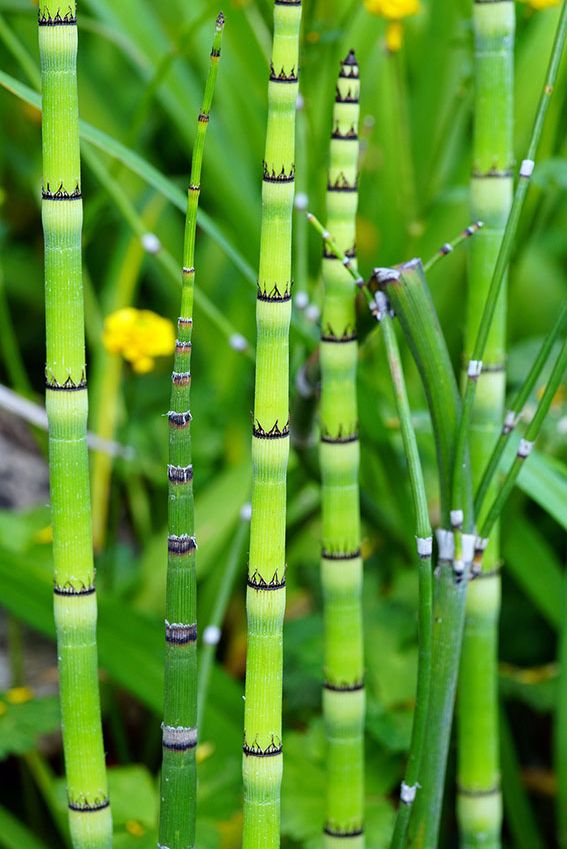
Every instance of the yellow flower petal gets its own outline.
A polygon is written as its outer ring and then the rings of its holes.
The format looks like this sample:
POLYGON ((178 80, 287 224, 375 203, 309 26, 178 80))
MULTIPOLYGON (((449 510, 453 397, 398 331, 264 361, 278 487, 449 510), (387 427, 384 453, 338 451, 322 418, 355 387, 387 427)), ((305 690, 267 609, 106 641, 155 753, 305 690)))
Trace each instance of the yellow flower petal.
POLYGON ((34 695, 32 688, 25 687, 18 687, 10 689, 6 694, 6 700, 12 704, 16 705, 25 703, 33 699, 34 695))
POLYGON ((420 5, 419 0, 364 0, 364 4, 367 10, 373 14, 383 17, 389 20, 398 21, 408 16, 414 15, 419 11, 420 5))
POLYGON ((403 41, 403 25, 398 21, 392 21, 388 23, 386 31, 386 46, 389 52, 393 53, 400 51, 403 41))

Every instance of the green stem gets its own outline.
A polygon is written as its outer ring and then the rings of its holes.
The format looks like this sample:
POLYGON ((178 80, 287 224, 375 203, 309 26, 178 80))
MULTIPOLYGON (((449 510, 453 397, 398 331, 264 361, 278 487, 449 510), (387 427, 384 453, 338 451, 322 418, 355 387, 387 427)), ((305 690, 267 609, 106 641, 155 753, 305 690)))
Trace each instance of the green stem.
MULTIPOLYGON (((357 346, 354 288, 348 271, 334 251, 325 244, 323 259, 324 292, 320 344, 321 383, 320 419, 321 423, 320 461, 322 485, 322 538, 321 581, 323 590, 325 634, 323 708, 327 741, 327 789, 324 849, 364 849, 364 728, 365 706, 362 614, 363 564, 360 551, 359 459, 358 420, 356 389, 357 346)), ((341 259, 344 253, 354 259, 358 180, 359 68, 352 50, 340 66, 333 115, 327 195, 328 226, 336 236, 341 259)))
POLYGON ((274 33, 271 71, 268 92, 268 119, 262 191, 262 214, 257 309, 257 349, 252 450, 252 511, 247 594, 248 634, 245 697, 243 760, 244 799, 243 849, 278 849, 280 840, 280 792, 282 772, 282 632, 285 598, 286 477, 289 449, 289 329, 291 314, 291 240, 295 163, 295 122, 298 87, 298 58, 301 5, 297 0, 277 0, 274 5, 274 33))
POLYGON ((534 443, 538 436, 567 366, 567 340, 563 345, 536 410, 534 417, 526 429, 524 436, 521 440, 513 463, 500 487, 496 496, 482 524, 479 536, 483 545, 489 537, 514 486, 525 461, 531 452, 534 443))
POLYGON ((82 204, 80 182, 79 130, 76 70, 77 34, 75 2, 61 15, 58 7, 42 6, 39 16, 39 40, 43 97, 42 143, 43 151, 42 215, 45 241, 46 336, 46 405, 49 424, 49 457, 53 532, 54 604, 58 644, 60 691, 70 828, 73 844, 78 849, 104 849, 111 846, 112 830, 103 745, 98 684, 96 637, 96 597, 95 593, 86 433, 87 409, 81 257, 82 204))
POLYGON ((490 484, 499 467, 502 456, 519 419, 525 404, 530 396, 551 352, 567 318, 567 305, 563 305, 554 326, 546 338, 539 351, 525 380, 508 410, 499 436, 491 454, 475 496, 475 515, 480 516, 490 484))
POLYGON ((439 250, 425 263, 423 267, 426 274, 443 258, 454 251, 462 243, 476 234, 484 226, 483 222, 479 220, 470 225, 451 241, 443 244, 439 250))
POLYGON ((181 300, 174 360, 170 406, 168 414, 169 439, 168 486, 168 555, 165 632, 164 708, 162 730, 162 747, 163 753, 160 790, 159 845, 168 849, 187 849, 195 845, 196 789, 196 771, 195 752, 197 741, 196 585, 192 451, 190 426, 191 346, 195 270, 194 266, 196 226, 204 145, 219 64, 224 18, 221 12, 217 17, 209 70, 193 150, 184 239, 181 300))
POLYGON ((415 517, 415 532, 418 557, 419 609, 419 650, 416 701, 407 767, 400 795, 401 799, 390 849, 404 849, 411 810, 417 792, 422 784, 422 763, 427 740, 427 726, 431 672, 432 638, 432 540, 426 491, 416 438, 413 427, 399 350, 386 299, 383 293, 377 293, 376 299, 380 314, 383 333, 399 419, 403 444, 408 467, 415 517))
MULTIPOLYGON (((467 363, 476 337, 511 206, 513 189, 513 106, 515 9, 512 0, 495 3, 473 2, 475 62, 473 159, 471 186, 471 214, 484 220, 485 227, 470 247, 465 359, 467 363)), ((484 580, 476 582, 469 587, 460 674, 458 709, 458 793, 457 808, 463 849, 499 849, 502 818, 500 782, 497 676, 497 633, 500 604, 499 541, 496 535, 487 554, 484 580)), ((506 322, 505 270, 483 356, 483 370, 478 379, 468 436, 473 484, 477 484, 488 457, 491 441, 498 431, 502 418, 505 392, 506 322)), ((471 519, 468 515, 465 526, 470 527, 471 519)), ((456 499, 453 506, 463 507, 456 499)))

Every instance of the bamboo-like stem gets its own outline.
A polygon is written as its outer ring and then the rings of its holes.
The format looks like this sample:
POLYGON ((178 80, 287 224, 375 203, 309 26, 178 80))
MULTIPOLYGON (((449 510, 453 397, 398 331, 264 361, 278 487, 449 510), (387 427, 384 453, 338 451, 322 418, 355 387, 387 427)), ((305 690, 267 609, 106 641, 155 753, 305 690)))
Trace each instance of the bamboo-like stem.
POLYGON ((492 532, 504 505, 512 490, 525 461, 532 451, 533 445, 538 436, 544 421, 567 366, 567 341, 565 341, 555 363, 548 381, 533 418, 526 429, 524 436, 521 440, 513 463, 502 483, 482 523, 479 537, 483 548, 476 553, 480 556, 476 561, 477 569, 479 568, 483 559, 480 555, 485 549, 485 543, 492 532))
POLYGON ((193 150, 184 239, 181 300, 174 360, 170 408, 168 415, 169 438, 168 489, 168 562, 166 591, 164 705, 162 732, 162 763, 160 791, 159 845, 168 849, 188 849, 195 845, 196 779, 195 749, 197 744, 196 571, 195 566, 196 542, 194 534, 193 472, 190 428, 191 346, 195 270, 194 266, 196 226, 204 145, 219 63, 224 19, 221 12, 216 21, 210 64, 193 150))
POLYGON ((54 608, 58 647, 60 693, 70 829, 75 849, 109 849, 112 838, 112 823, 108 795, 99 700, 96 637, 97 608, 94 581, 87 445, 86 441, 87 407, 81 256, 82 211, 76 66, 77 44, 76 6, 73 1, 63 16, 58 7, 42 6, 39 15, 39 40, 43 101, 42 139, 43 163, 42 215, 45 243, 46 339, 46 406, 49 425, 49 454, 54 566, 54 608))
POLYGON ((523 409, 547 361, 567 318, 567 304, 565 304, 559 314, 554 326, 544 341, 530 370, 515 398, 511 403, 505 416, 498 439, 495 444, 475 495, 475 515, 480 516, 490 484, 499 467, 502 456, 521 415, 523 409))
MULTIPOLYGON (((513 98, 515 9, 512 0, 495 3, 474 1, 473 8, 475 59, 474 123, 471 193, 471 214, 484 220, 484 228, 470 247, 469 279, 465 347, 465 363, 469 361, 490 286, 493 272, 512 203, 513 185, 513 98)), ((484 580, 473 583, 468 592, 458 697, 458 785, 457 808, 463 849, 499 849, 502 814, 500 782, 498 723, 497 656, 498 621, 500 604, 499 541, 496 534, 486 554, 484 580)), ((506 291, 505 272, 484 350, 482 371, 477 380, 476 395, 468 436, 473 485, 477 484, 488 458, 492 439, 497 434, 502 418, 505 395, 506 291)))
POLYGON ((291 314, 291 240, 295 163, 295 122, 298 87, 298 62, 301 4, 296 0, 274 0, 274 33, 270 79, 268 89, 268 123, 263 171, 261 236, 256 317, 257 325, 257 351, 252 448, 252 510, 246 607, 248 632, 245 697, 243 758, 244 802, 243 849, 278 849, 280 841, 280 792, 282 772, 282 632, 285 598, 286 476, 289 450, 289 329, 291 314))
POLYGON ((488 293, 478 325, 478 329, 467 371, 467 380, 459 418, 453 465, 453 491, 452 502, 456 509, 462 509, 464 479, 468 475, 466 459, 468 443, 468 434, 472 413, 477 379, 482 368, 482 359, 490 330, 499 300, 500 291, 510 257, 521 213, 525 200, 538 146, 557 77, 567 35, 567 0, 563 2, 545 80, 532 130, 527 154, 520 167, 518 182, 497 257, 488 293))
MULTIPOLYGON (((324 846, 328 849, 344 848, 364 849, 364 725, 365 707, 362 608, 363 565, 360 550, 359 461, 358 420, 356 390, 357 345, 354 288, 348 269, 325 243, 323 258, 324 296, 322 310, 320 355, 321 373, 320 421, 321 425, 320 460, 322 488, 322 539, 321 580, 323 589, 325 634, 323 708, 327 742, 327 789, 324 846)), ((336 236, 338 249, 352 259, 355 255, 356 214, 358 199, 358 174, 359 70, 355 55, 351 50, 340 66, 333 112, 327 197, 327 225, 336 236)))

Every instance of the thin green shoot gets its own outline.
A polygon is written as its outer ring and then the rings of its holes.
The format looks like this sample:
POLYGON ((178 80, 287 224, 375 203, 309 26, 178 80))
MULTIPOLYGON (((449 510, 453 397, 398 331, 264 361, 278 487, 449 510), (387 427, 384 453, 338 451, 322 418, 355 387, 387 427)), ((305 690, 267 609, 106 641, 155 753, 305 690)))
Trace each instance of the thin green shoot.
POLYGON ((424 272, 427 273, 436 266, 439 261, 451 253, 466 240, 476 234, 485 224, 481 221, 476 221, 467 227, 456 236, 452 241, 444 243, 441 247, 428 261, 424 263, 424 272))

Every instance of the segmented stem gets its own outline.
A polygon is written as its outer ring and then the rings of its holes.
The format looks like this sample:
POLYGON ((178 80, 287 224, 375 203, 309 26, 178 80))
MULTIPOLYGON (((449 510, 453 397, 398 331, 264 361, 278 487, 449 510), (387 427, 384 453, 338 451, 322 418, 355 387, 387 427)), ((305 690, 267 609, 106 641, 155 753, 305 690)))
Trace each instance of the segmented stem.
POLYGON ((196 589, 193 482, 190 399, 191 379, 192 319, 195 271, 194 265, 196 224, 204 146, 220 56, 224 18, 221 12, 217 18, 209 69, 193 152, 184 238, 181 301, 172 377, 170 408, 168 415, 169 438, 168 489, 168 562, 166 595, 164 705, 162 732, 162 764, 160 792, 159 845, 168 849, 188 849, 195 844, 197 714, 196 589))
POLYGON ((252 509, 247 598, 248 643, 247 648, 243 754, 244 814, 243 849, 278 849, 280 840, 280 791, 282 772, 282 630, 285 605, 285 556, 286 478, 289 449, 289 328, 291 313, 291 241, 295 162, 295 121, 298 86, 298 59, 301 4, 295 0, 275 0, 273 49, 268 94, 269 107, 262 190, 262 214, 257 309, 257 351, 252 449, 252 509))
POLYGON ((57 634, 63 736, 71 837, 75 849, 110 849, 112 838, 112 825, 107 786, 99 700, 96 637, 97 606, 95 593, 86 430, 88 405, 86 380, 81 252, 82 211, 76 66, 77 46, 76 6, 73 1, 63 16, 57 7, 42 5, 39 14, 39 41, 43 104, 42 137, 43 163, 42 216, 45 242, 46 351, 46 405, 49 427, 49 453, 54 565, 54 609, 57 634))
MULTIPOLYGON (((467 369, 471 356, 511 206, 513 190, 513 106, 515 9, 512 0, 485 3, 473 2, 473 21, 475 41, 475 80, 473 158, 471 188, 471 214, 483 219, 485 226, 470 246, 469 279, 465 345, 467 369)), ((497 632, 500 602, 499 541, 496 533, 486 554, 484 580, 471 583, 468 592, 460 676, 458 707, 458 813, 463 849, 473 849, 478 846, 495 849, 499 848, 502 816, 499 761, 497 670, 497 632)), ((502 418, 505 392, 506 310, 506 276, 505 272, 483 356, 482 370, 477 379, 476 395, 468 435, 473 484, 477 484, 488 458, 492 439, 498 432, 502 418)))
MULTIPOLYGON (((320 457, 322 488, 322 549, 321 574, 324 602, 325 640, 323 707, 327 738, 327 794, 324 845, 329 849, 343 848, 361 849, 364 845, 364 742, 363 735, 365 708, 362 614, 361 606, 363 567, 360 551, 359 462, 358 421, 356 392, 357 340, 353 282, 347 269, 330 246, 324 243, 323 268, 324 291, 320 351, 321 373, 321 430, 320 457)), ((358 169, 359 70, 355 55, 352 50, 341 64, 337 82, 330 149, 330 166, 327 191, 327 224, 336 237, 336 245, 354 264, 358 169)))

